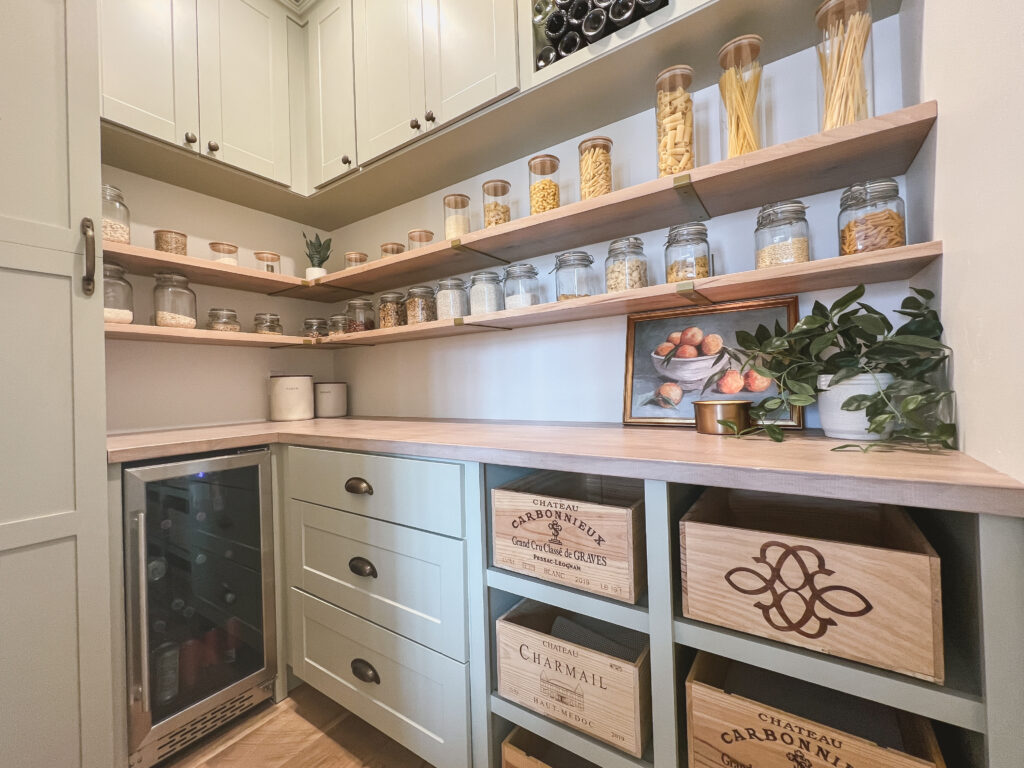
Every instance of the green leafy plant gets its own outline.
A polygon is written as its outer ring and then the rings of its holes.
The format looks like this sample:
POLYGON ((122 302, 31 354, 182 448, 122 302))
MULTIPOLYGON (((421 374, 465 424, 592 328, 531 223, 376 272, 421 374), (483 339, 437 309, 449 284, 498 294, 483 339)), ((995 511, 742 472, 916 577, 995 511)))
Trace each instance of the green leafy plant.
MULTIPOLYGON (((764 430, 775 440, 782 441, 782 432, 772 421, 794 406, 808 406, 817 400, 819 375, 829 375, 828 388, 860 374, 891 374, 895 381, 872 394, 851 396, 841 405, 845 411, 865 411, 870 432, 886 436, 881 446, 956 447, 956 426, 944 415, 951 410, 953 392, 936 386, 935 380, 949 358, 949 348, 939 341, 943 329, 937 312, 928 305, 935 296, 928 290, 912 288, 913 295, 906 296, 897 312, 908 320, 896 329, 883 313, 861 300, 866 290, 862 284, 827 307, 816 300, 811 311, 788 332, 777 321, 773 330, 761 324, 754 332, 736 331, 737 348, 724 347, 717 360, 729 358, 740 366, 741 373, 751 369, 775 382, 779 392, 753 405, 750 417, 760 425, 741 432, 732 427, 737 436, 764 430)), ((870 450, 880 446, 876 442, 865 446, 854 444, 840 446, 835 450, 851 448, 870 450)), ((703 389, 713 386, 727 371, 712 373, 703 389)))
POLYGON ((312 267, 319 268, 328 260, 331 254, 331 237, 321 242, 319 234, 316 235, 314 240, 310 240, 303 231, 303 236, 307 250, 306 255, 310 262, 312 267))

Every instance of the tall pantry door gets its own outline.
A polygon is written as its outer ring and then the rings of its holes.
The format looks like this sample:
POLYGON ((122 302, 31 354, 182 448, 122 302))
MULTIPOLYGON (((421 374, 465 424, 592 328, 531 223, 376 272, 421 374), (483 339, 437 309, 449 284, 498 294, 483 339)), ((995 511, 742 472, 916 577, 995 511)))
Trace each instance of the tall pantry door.
POLYGON ((0 122, 0 466, 0 764, 28 768, 108 768, 112 765, 111 560, 106 505, 104 355, 102 313, 102 266, 96 265, 96 290, 88 296, 83 289, 86 253, 81 220, 89 217, 100 232, 98 9, 96 0, 4 1, 0 32, 0 122))

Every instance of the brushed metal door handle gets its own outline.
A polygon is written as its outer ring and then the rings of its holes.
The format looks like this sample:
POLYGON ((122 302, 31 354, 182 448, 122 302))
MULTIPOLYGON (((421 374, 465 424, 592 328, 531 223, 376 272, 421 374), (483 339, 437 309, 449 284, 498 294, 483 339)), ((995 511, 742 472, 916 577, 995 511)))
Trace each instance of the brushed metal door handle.
POLYGON ((366 495, 373 495, 373 488, 366 480, 360 477, 350 477, 345 483, 344 487, 346 491, 353 494, 366 495))
POLYGON ((358 556, 350 559, 349 564, 349 568, 352 573, 358 576, 370 578, 377 578, 378 574, 377 570, 372 562, 363 557, 358 556))
POLYGON ((380 677, 376 669, 367 661, 360 658, 352 659, 351 665, 351 669, 354 676, 362 682, 375 684, 379 685, 381 682, 380 677))
POLYGON ((95 287, 96 253, 94 221, 88 217, 81 220, 81 232, 85 240, 85 267, 84 274, 82 279, 83 291, 85 295, 90 296, 94 293, 95 287))

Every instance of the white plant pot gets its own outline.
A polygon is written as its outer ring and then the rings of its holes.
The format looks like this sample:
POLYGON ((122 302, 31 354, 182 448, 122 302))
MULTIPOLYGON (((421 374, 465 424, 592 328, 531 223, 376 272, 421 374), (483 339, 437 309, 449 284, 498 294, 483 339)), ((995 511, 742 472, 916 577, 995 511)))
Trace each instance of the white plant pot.
POLYGON ((884 435, 868 432, 869 422, 864 411, 843 411, 842 404, 849 398, 858 394, 870 395, 888 386, 895 380, 891 374, 859 374, 827 389, 831 375, 818 376, 818 388, 823 390, 817 396, 820 420, 826 436, 840 439, 870 441, 881 439, 884 435))
POLYGON ((326 269, 321 267, 310 267, 305 269, 305 279, 310 280, 325 276, 328 274, 326 269))

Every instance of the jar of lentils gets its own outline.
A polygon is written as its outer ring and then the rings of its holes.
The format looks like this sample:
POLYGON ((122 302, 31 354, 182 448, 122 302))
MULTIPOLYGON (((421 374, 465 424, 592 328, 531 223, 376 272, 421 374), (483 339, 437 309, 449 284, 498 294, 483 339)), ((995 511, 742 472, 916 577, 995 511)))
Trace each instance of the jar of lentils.
POLYGON ((702 222, 693 222, 672 226, 669 231, 665 249, 665 261, 667 282, 671 283, 709 277, 712 273, 712 258, 707 237, 707 228, 702 222))
POLYGON ((409 288, 405 301, 407 325, 413 325, 432 321, 437 319, 436 303, 433 289, 428 286, 419 285, 409 288))
POLYGON ((260 334, 283 335, 283 327, 281 324, 279 315, 275 313, 256 313, 254 319, 254 331, 260 334))
POLYGON ((238 320, 236 311, 232 309, 216 308, 211 308, 208 312, 208 322, 207 326, 209 330, 235 332, 241 332, 241 325, 238 320))
POLYGON ((501 276, 495 272, 485 271, 471 275, 470 300, 470 312, 474 315, 500 311, 504 309, 504 297, 501 285, 501 276))
POLYGON ((379 328, 390 328, 402 326, 406 325, 404 298, 401 292, 385 292, 379 297, 378 312, 379 328))
POLYGON ((891 178, 883 178, 852 185, 842 193, 839 219, 840 254, 845 255, 897 247, 906 245, 905 205, 899 194, 898 182, 891 178))
POLYGON ((330 335, 326 318, 305 318, 301 336, 309 338, 319 338, 330 335))
POLYGON ((530 264, 514 264, 505 268, 504 296, 506 309, 513 309, 540 304, 540 293, 537 268, 530 264))
POLYGON ((463 317, 469 314, 469 299, 464 280, 457 278, 451 278, 439 281, 435 298, 437 310, 437 319, 442 320, 463 317))
POLYGON ((605 262, 605 276, 606 288, 609 293, 649 286, 648 261, 643 249, 643 240, 638 237, 627 237, 612 241, 609 247, 609 254, 605 262))
POLYGON ((349 318, 349 327, 348 332, 352 333, 373 330, 376 328, 376 317, 372 299, 366 298, 356 298, 349 300, 347 306, 347 314, 349 318))
POLYGON ((557 301, 562 301, 594 295, 601 292, 600 280, 593 266, 594 259, 590 254, 584 251, 572 251, 556 256, 555 267, 557 295, 557 301))
POLYGON ((805 215, 806 207, 800 200, 789 200, 762 206, 758 214, 755 234, 756 268, 759 269, 788 264, 809 262, 810 258, 809 241, 809 226, 805 215))
POLYGON ((328 329, 329 336, 341 335, 349 332, 350 320, 347 314, 343 313, 329 316, 328 329))

